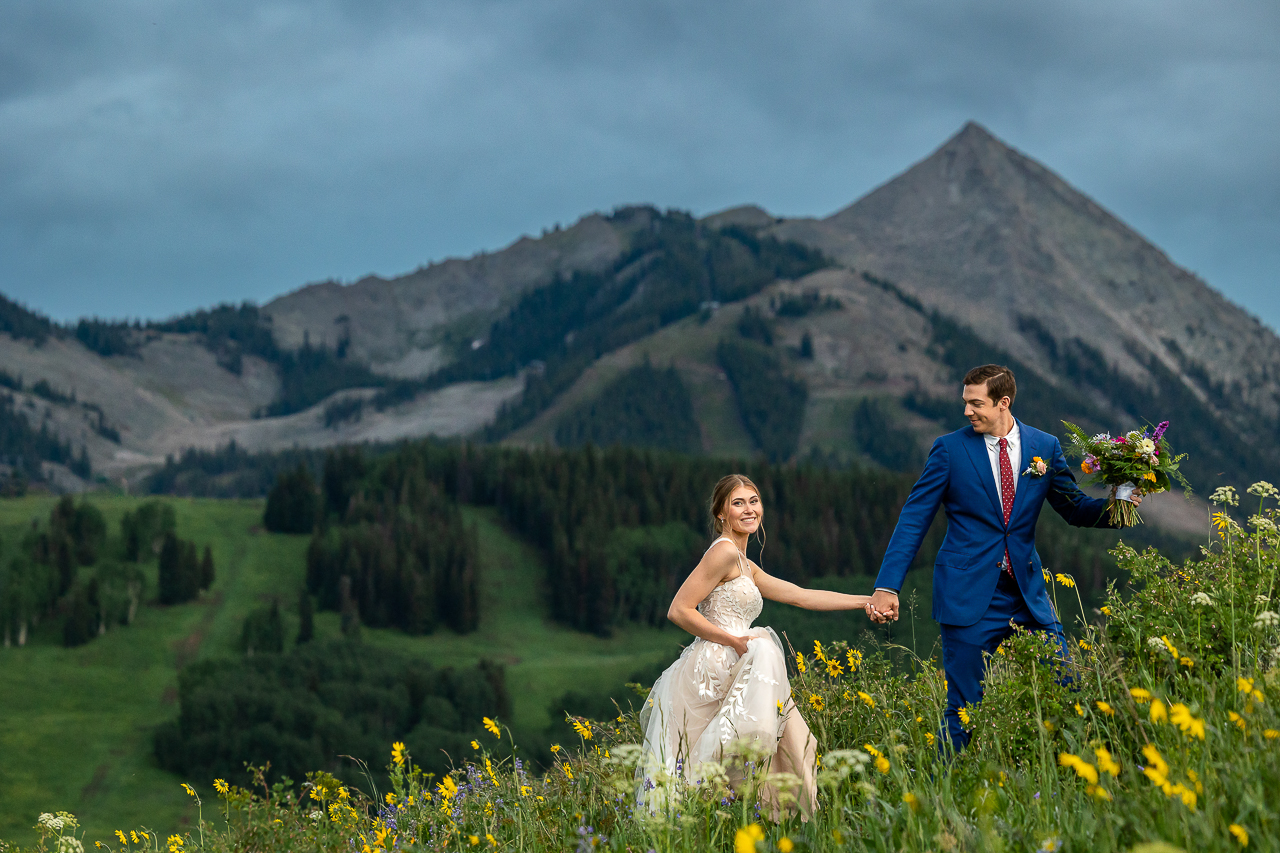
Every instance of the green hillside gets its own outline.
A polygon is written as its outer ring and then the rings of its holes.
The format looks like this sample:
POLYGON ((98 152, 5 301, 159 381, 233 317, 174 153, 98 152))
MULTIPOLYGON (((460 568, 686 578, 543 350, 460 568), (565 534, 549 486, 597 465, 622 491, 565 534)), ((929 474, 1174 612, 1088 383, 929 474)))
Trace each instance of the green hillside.
MULTIPOLYGON (((244 616, 276 595, 284 606, 286 636, 291 643, 298 626, 292 603, 303 578, 307 537, 261 533, 262 502, 169 499, 177 514, 178 536, 212 547, 218 575, 210 591, 195 603, 166 607, 146 603, 131 626, 115 628, 80 648, 63 648, 59 619, 42 620, 25 646, 0 649, 0 774, 0 838, 27 844, 35 837, 31 829, 39 812, 62 809, 76 813, 94 838, 120 827, 146 824, 164 832, 191 825, 195 815, 178 782, 189 781, 203 789, 211 780, 181 780, 159 769, 152 757, 151 731, 177 714, 176 691, 178 667, 195 659, 235 655, 244 616)), ((539 580, 546 574, 532 550, 502 530, 489 510, 463 509, 479 531, 483 609, 479 630, 463 637, 443 630, 426 637, 409 637, 396 632, 363 630, 365 643, 397 647, 439 665, 470 666, 484 656, 504 663, 514 708, 512 724, 526 730, 544 728, 550 703, 569 690, 609 690, 636 671, 672 657, 683 638, 675 632, 644 628, 622 629, 606 640, 562 628, 545 619, 539 580)), ((35 519, 46 521, 56 500, 50 496, 0 500, 0 560, 10 557, 23 530, 35 519)), ((140 502, 133 497, 94 497, 114 534, 122 515, 140 502)), ((317 637, 338 637, 338 614, 316 615, 317 637)), ((150 564, 147 597, 154 602, 155 566, 150 564)))

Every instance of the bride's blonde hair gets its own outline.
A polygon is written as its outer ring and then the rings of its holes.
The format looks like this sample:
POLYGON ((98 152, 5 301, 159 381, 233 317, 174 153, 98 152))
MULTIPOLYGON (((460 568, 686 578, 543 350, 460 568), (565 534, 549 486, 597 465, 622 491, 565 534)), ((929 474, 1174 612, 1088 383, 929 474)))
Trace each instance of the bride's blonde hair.
MULTIPOLYGON (((724 509, 731 494, 740 487, 747 487, 753 491, 763 500, 760 490, 752 480, 744 475, 738 474, 730 474, 720 479, 714 488, 709 505, 711 528, 714 535, 719 536, 724 535, 726 523, 721 521, 720 514, 724 509)), ((762 554, 767 537, 762 520, 758 530, 762 554)))

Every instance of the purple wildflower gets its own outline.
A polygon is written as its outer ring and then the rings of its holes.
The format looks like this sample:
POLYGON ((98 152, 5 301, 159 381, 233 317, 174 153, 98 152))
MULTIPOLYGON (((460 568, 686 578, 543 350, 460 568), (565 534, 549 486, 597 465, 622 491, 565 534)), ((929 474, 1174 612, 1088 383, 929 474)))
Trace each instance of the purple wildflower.
POLYGON ((1161 439, 1171 423, 1167 420, 1160 423, 1155 429, 1153 436, 1153 440, 1158 443, 1161 439))

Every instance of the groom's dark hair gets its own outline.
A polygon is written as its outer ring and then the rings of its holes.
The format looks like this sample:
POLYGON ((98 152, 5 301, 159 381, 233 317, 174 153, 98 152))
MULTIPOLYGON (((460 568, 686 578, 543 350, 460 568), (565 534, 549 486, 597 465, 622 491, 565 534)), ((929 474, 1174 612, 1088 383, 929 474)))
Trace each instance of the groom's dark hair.
POLYGON ((1008 367, 992 364, 988 364, 970 369, 963 379, 964 385, 968 386, 986 383, 989 397, 995 403, 1007 396, 1011 404, 1016 397, 1017 389, 1013 372, 1008 367))

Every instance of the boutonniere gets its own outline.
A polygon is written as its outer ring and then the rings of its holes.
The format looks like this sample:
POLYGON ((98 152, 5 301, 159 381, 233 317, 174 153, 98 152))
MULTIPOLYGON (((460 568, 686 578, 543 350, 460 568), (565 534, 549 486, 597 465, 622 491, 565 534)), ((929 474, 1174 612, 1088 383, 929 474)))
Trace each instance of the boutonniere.
POLYGON ((1022 472, 1022 476, 1041 477, 1047 472, 1047 464, 1040 456, 1034 456, 1027 469, 1022 472))

